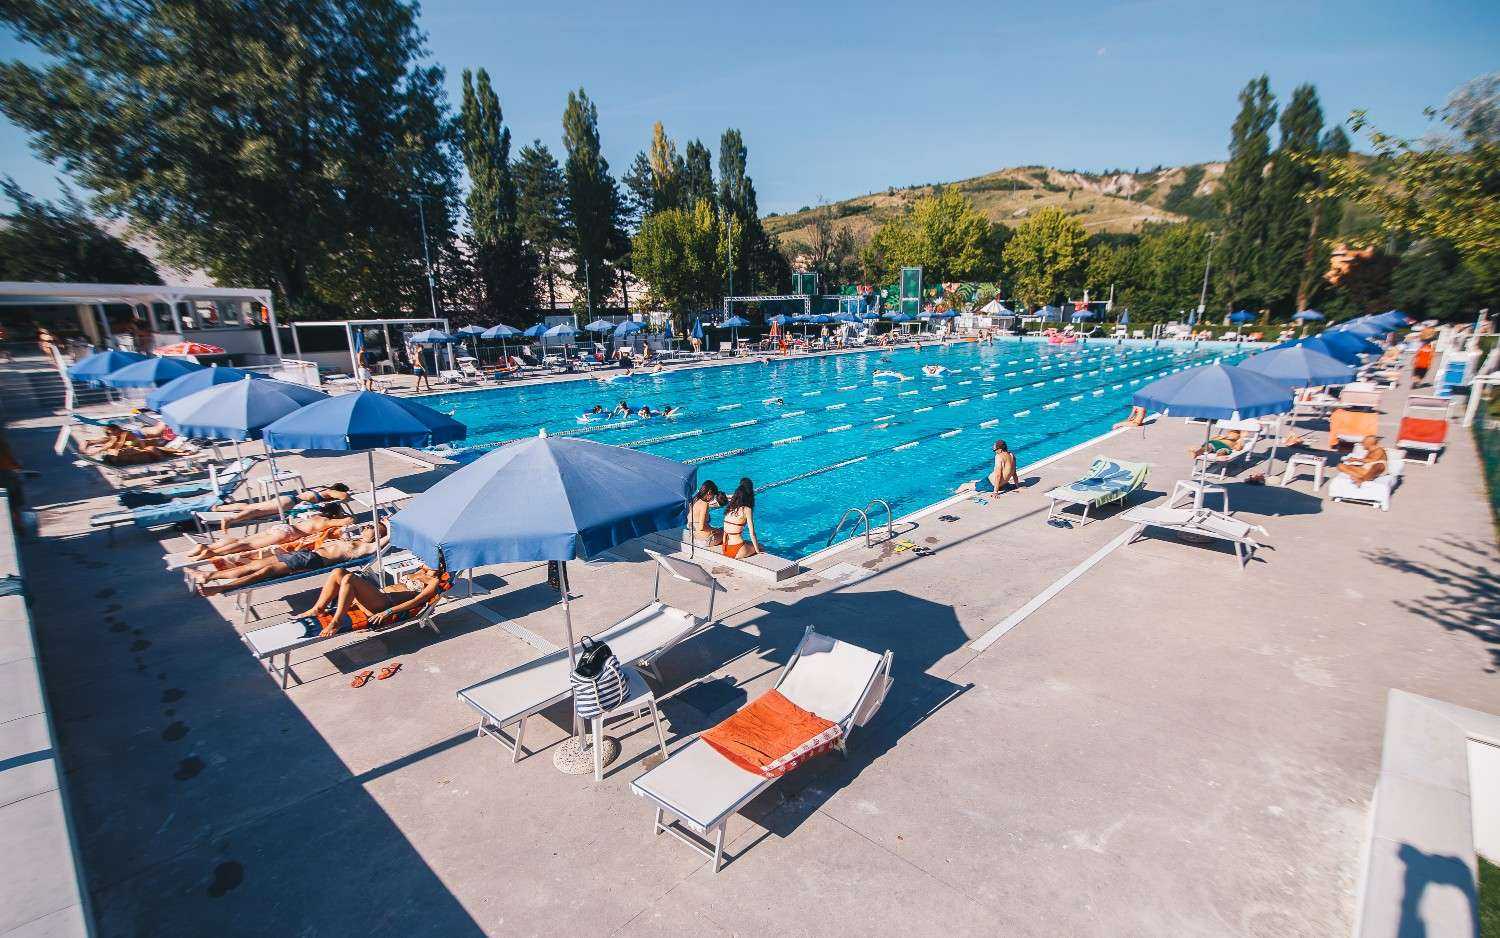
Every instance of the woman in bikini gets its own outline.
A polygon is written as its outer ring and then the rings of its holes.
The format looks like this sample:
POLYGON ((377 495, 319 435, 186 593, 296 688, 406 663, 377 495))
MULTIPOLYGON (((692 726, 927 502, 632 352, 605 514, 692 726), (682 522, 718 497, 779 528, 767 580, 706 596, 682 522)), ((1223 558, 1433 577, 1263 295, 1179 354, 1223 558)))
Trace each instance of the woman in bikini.
POLYGON ((338 633, 346 626, 352 630, 362 630, 400 621, 412 612, 426 607, 451 581, 446 569, 421 566, 399 578, 396 583, 383 587, 373 580, 348 569, 332 570, 311 608, 293 619, 307 620, 307 625, 321 624, 320 637, 328 637, 338 633), (360 615, 350 615, 356 609, 360 615))
POLYGON ((698 546, 717 546, 723 542, 723 529, 709 525, 710 510, 726 506, 727 498, 712 480, 705 480, 690 503, 689 522, 689 529, 692 534, 694 544, 698 546))
POLYGON ((200 595, 209 596, 288 575, 374 555, 388 538, 384 523, 378 525, 379 539, 377 543, 375 528, 367 529, 357 537, 346 540, 330 540, 314 548, 288 551, 273 547, 270 556, 256 559, 223 570, 211 569, 197 582, 200 595))
POLYGON ((227 534, 229 526, 236 523, 278 515, 299 505, 318 505, 333 502, 343 502, 349 500, 349 486, 341 482, 329 485, 305 489, 294 494, 283 494, 271 499, 255 502, 226 503, 217 507, 216 511, 226 514, 221 521, 221 534, 227 534))
POLYGON ((743 478, 730 498, 724 515, 722 532, 723 538, 722 551, 726 557, 749 557, 761 552, 753 520, 753 513, 755 497, 753 484, 749 478, 743 478))
POLYGON ((354 521, 342 503, 320 504, 312 516, 290 522, 277 524, 255 534, 198 545, 187 555, 188 559, 196 560, 216 558, 279 546, 290 542, 323 534, 333 535, 354 521))
POLYGON ((1227 455, 1239 450, 1243 447, 1243 432, 1233 428, 1220 436, 1209 439, 1202 446, 1190 449, 1190 456, 1197 458, 1204 455, 1218 457, 1227 455))

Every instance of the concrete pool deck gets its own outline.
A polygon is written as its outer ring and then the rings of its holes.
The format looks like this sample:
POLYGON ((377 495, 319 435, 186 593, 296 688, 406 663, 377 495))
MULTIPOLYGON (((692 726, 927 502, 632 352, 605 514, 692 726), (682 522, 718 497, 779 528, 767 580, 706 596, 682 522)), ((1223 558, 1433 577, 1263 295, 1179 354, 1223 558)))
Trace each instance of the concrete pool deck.
MULTIPOLYGON (((1433 466, 1410 465, 1389 512, 1313 498, 1308 480, 1287 489, 1230 483, 1232 508, 1268 529, 1268 548, 1243 571, 1224 550, 1152 537, 1115 551, 982 652, 973 643, 1126 529, 1113 510, 1071 530, 1046 526, 1046 489, 1081 475, 1096 451, 1086 447, 1028 474, 1028 487, 982 506, 966 500, 922 516, 900 534, 926 551, 850 547, 776 589, 726 573, 721 622, 663 658, 663 713, 672 750, 770 685, 806 626, 895 656, 895 686, 875 722, 852 737, 849 761, 826 755, 786 778, 731 822, 723 872, 669 838, 651 837, 650 811, 628 786, 656 757, 648 723, 620 725, 624 754, 601 782, 556 773, 548 749, 513 766, 505 749, 474 735, 475 720, 453 691, 536 655, 517 633, 561 642, 561 616, 539 566, 482 570, 487 596, 442 614, 438 638, 406 630, 318 647, 293 664, 304 683, 284 693, 243 649, 230 601, 191 596, 160 562, 180 537, 88 531, 87 516, 114 503, 100 477, 50 455, 55 421, 31 421, 9 431, 25 464, 45 473, 27 492, 41 513, 41 537, 22 546, 89 890, 103 935, 227 932, 474 934, 882 933, 1321 936, 1349 932, 1389 687, 1492 713, 1500 709, 1496 544, 1472 442, 1455 424, 1449 451, 1433 466), (394 658, 406 665, 394 679, 351 690, 348 674, 394 658)), ((596 630, 650 597, 650 564, 628 549, 621 561, 574 570, 578 632, 596 630)), ((1158 503, 1180 477, 1202 428, 1166 421, 1110 438, 1098 450, 1153 465, 1143 503, 1158 503)), ((293 460, 311 482, 364 478, 363 456, 293 460)), ((416 490, 431 482, 412 462, 381 453, 376 469, 396 486, 416 490)), ((532 748, 563 740, 561 713, 527 731, 532 748)), ((1394 429, 1400 395, 1388 395, 1386 429, 1394 429)))

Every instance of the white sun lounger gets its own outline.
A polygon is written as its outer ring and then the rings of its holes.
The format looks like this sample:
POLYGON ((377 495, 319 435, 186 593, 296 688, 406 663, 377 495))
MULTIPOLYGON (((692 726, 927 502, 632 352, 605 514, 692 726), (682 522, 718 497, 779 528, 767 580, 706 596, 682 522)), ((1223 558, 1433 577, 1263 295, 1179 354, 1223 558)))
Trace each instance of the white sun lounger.
MULTIPOLYGON (((340 562, 300 571, 278 578, 261 581, 213 595, 232 597, 238 607, 242 609, 242 625, 248 625, 254 610, 253 596, 256 592, 326 574, 336 569, 374 565, 375 559, 373 555, 366 555, 340 562)), ((396 565, 413 559, 413 555, 405 551, 396 551, 383 555, 382 562, 387 565, 396 565)), ((184 578, 190 592, 196 588, 185 574, 184 578)))
POLYGON ((1255 532, 1266 535, 1264 527, 1233 518, 1226 514, 1206 508, 1181 508, 1137 507, 1120 515, 1121 519, 1135 525, 1127 544, 1132 543, 1144 534, 1146 528, 1157 528, 1183 534, 1228 541, 1234 546, 1236 556, 1242 569, 1260 546, 1251 535, 1255 532))
MULTIPOLYGON (((633 791, 656 806, 653 833, 669 833, 710 859, 716 874, 722 865, 725 830, 729 818, 777 781, 738 767, 701 739, 695 739, 662 763, 632 782, 633 791)), ((838 749, 847 756, 847 738, 855 726, 867 724, 881 705, 891 683, 892 653, 881 654, 821 635, 809 627, 778 680, 775 687, 794 704, 839 725, 838 749)))
MULTIPOLYGON (((713 605, 718 582, 699 565, 647 550, 658 565, 653 601, 592 638, 609 646, 611 651, 625 666, 638 665, 650 671, 660 656, 713 621, 713 605), (703 618, 660 601, 661 571, 675 578, 708 587, 710 607, 703 618)), ((511 750, 513 763, 518 761, 524 749, 526 719, 572 696, 568 650, 564 647, 458 691, 457 696, 480 713, 479 736, 489 736, 511 750), (514 739, 507 735, 504 728, 516 723, 514 739)))

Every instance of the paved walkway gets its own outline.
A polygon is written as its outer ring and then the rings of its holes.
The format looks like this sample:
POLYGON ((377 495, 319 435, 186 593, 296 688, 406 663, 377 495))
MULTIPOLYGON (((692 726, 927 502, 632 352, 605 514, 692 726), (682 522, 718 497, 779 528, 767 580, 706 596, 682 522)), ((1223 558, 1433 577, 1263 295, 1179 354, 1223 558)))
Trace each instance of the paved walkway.
MULTIPOLYGON (((159 560, 177 539, 86 532, 86 515, 113 502, 98 478, 50 457, 48 429, 11 430, 28 462, 47 473, 30 494, 42 507, 42 539, 28 543, 26 560, 84 856, 103 935, 199 935, 209 929, 307 934, 685 934, 1325 935, 1347 933, 1388 687, 1500 712, 1495 545, 1472 444, 1455 426, 1453 447, 1436 466, 1411 466, 1389 512, 1319 500, 1306 481, 1291 489, 1231 484, 1233 508, 1268 528, 1270 549, 1243 571, 1226 551, 1154 537, 1117 550, 982 653, 971 643, 1125 529, 1112 515, 1070 530, 1044 525, 1046 488, 1083 472, 1092 447, 1045 466, 1027 488, 982 506, 967 500, 920 518, 901 535, 931 552, 850 548, 776 590, 726 576, 725 621, 663 659, 669 746, 716 722, 771 683, 806 626, 895 655, 896 685, 875 723, 854 737, 849 761, 826 756, 787 778, 730 824, 729 862, 718 876, 680 843, 650 836, 650 811, 627 784, 656 759, 648 725, 621 726, 625 754, 602 783, 557 774, 546 750, 513 766, 505 749, 473 735, 474 719, 452 691, 535 654, 497 619, 560 643, 561 620, 541 567, 500 567, 479 577, 491 598, 440 617, 440 638, 395 631, 294 661, 303 684, 283 693, 243 650, 230 603, 191 596, 159 560), (347 674, 396 657, 407 665, 395 679, 350 690, 347 674)), ((575 571, 579 631, 596 630, 650 597, 649 563, 632 557, 575 571)), ((1185 450, 1203 431, 1173 421, 1112 437, 1097 449, 1154 464, 1147 499, 1159 499, 1186 470, 1185 450)), ((362 456, 301 461, 310 482, 364 474, 362 456)), ((412 490, 428 484, 408 462, 384 456, 378 471, 412 490)), ((565 737, 563 712, 527 731, 534 747, 565 737)))

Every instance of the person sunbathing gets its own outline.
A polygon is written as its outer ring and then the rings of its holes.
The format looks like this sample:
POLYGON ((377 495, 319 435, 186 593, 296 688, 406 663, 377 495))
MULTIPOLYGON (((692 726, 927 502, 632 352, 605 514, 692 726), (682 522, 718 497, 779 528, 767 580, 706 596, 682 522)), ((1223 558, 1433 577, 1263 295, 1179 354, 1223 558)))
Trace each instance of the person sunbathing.
POLYGON ((322 534, 332 534, 354 522, 340 502, 318 505, 313 515, 290 522, 277 524, 257 533, 198 545, 187 556, 191 561, 223 557, 274 547, 322 534))
POLYGON ((383 521, 378 526, 379 536, 377 540, 375 527, 367 529, 355 538, 330 540, 315 548, 289 551, 273 548, 270 556, 257 558, 222 570, 205 571, 207 575, 197 582, 200 595, 210 596, 256 583, 373 555, 389 539, 383 521))
POLYGON ((1137 405, 1132 407, 1129 415, 1125 420, 1118 422, 1113 425, 1113 429, 1143 426, 1146 416, 1146 409, 1141 406, 1137 405))
POLYGON ((448 571, 441 569, 435 570, 424 565, 403 576, 394 584, 383 587, 366 576, 348 569, 332 570, 311 607, 292 619, 304 622, 309 630, 315 625, 320 627, 319 637, 330 637, 343 629, 362 630, 400 621, 412 612, 425 608, 450 582, 448 571))
POLYGON ((1223 457, 1242 449, 1244 445, 1244 435, 1241 430, 1233 429, 1206 441, 1203 445, 1189 450, 1190 456, 1196 459, 1201 456, 1223 457))
POLYGON ((1380 443, 1379 437, 1372 435, 1366 435, 1361 442, 1362 451, 1341 460, 1335 468, 1357 483, 1363 483, 1377 478, 1384 474, 1387 468, 1387 453, 1380 443))
POLYGON ((226 535, 231 524, 280 515, 299 505, 315 505, 348 501, 350 488, 342 482, 302 490, 292 494, 284 494, 258 502, 240 502, 220 504, 215 510, 225 515, 221 522, 221 534, 226 535))

